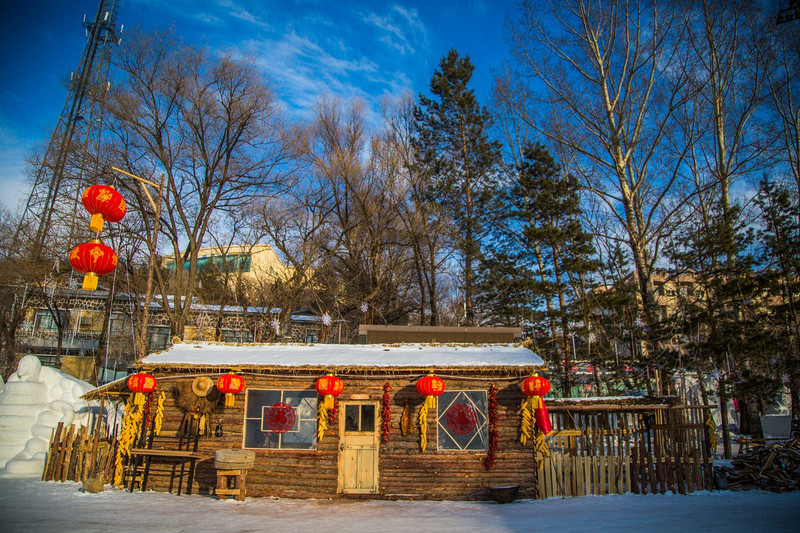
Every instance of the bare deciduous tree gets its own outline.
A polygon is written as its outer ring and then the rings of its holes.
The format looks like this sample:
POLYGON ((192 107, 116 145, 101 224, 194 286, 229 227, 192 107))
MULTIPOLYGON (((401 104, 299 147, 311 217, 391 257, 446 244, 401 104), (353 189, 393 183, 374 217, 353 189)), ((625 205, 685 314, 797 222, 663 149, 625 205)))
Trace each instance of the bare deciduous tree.
POLYGON ((590 191, 605 204, 605 209, 622 226, 634 262, 642 312, 650 321, 654 299, 652 275, 660 241, 678 207, 669 198, 681 177, 680 170, 685 150, 673 151, 666 141, 676 113, 683 104, 681 89, 684 82, 683 75, 675 66, 680 11, 670 3, 651 1, 613 0, 602 2, 553 0, 522 3, 520 21, 510 26, 513 53, 521 82, 527 80, 533 85, 526 87, 507 86, 507 103, 541 133, 573 154, 585 188, 590 191), (515 96, 519 90, 534 91, 539 89, 544 121, 527 114, 532 105, 521 106, 515 96))
MULTIPOLYGON (((106 100, 108 127, 115 141, 109 146, 110 157, 120 167, 145 178, 163 172, 165 177, 160 234, 165 236, 175 260, 174 279, 170 281, 163 270, 156 269, 157 300, 170 315, 172 334, 182 336, 196 287, 198 250, 207 243, 212 222, 236 218, 245 203, 253 198, 273 196, 280 190, 287 157, 284 126, 272 91, 262 74, 246 61, 228 55, 214 56, 210 51, 183 43, 169 32, 159 31, 148 34, 133 32, 113 60, 115 69, 122 79, 114 85, 106 100), (188 269, 180 268, 186 262, 188 269)), ((145 214, 149 209, 137 189, 133 208, 145 214)))

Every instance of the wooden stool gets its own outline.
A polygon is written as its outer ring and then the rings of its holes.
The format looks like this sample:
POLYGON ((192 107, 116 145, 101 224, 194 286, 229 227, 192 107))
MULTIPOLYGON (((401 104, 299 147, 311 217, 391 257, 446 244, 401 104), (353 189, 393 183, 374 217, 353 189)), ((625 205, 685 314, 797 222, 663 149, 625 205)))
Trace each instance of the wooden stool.
POLYGON ((244 502, 246 493, 246 478, 247 470, 243 469, 236 470, 217 470, 217 480, 215 494, 218 500, 226 499, 227 495, 233 495, 235 500, 244 502), (233 488, 229 488, 232 479, 233 488))

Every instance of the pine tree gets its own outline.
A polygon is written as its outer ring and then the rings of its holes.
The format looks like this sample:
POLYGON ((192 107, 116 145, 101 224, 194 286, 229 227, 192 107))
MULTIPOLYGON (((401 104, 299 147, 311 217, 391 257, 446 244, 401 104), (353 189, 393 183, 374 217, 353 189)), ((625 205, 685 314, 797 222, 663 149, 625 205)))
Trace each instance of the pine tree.
POLYGON ((587 308, 583 305, 588 289, 586 277, 600 265, 596 260, 591 235, 584 231, 579 219, 581 212, 579 185, 575 177, 564 172, 547 150, 542 145, 525 145, 516 180, 505 195, 504 226, 510 234, 516 234, 515 260, 529 270, 538 273, 536 282, 529 285, 531 300, 540 299, 546 303, 545 319, 553 345, 561 348, 553 353, 556 363, 563 366, 562 392, 566 396, 571 394, 571 368, 574 357, 571 338, 589 323, 587 308))
POLYGON ((468 88, 474 69, 468 56, 462 57, 452 48, 442 59, 430 82, 431 99, 420 93, 418 106, 414 108, 415 133, 414 144, 418 157, 415 169, 427 178, 426 201, 438 202, 454 221, 454 244, 461 256, 466 320, 468 324, 473 324, 475 319, 474 308, 475 268, 480 255, 482 237, 489 224, 489 206, 494 196, 497 168, 501 159, 499 143, 490 139, 491 117, 487 109, 479 104, 472 89, 468 88))
MULTIPOLYGON (((721 206, 715 204, 705 221, 694 225, 688 224, 678 236, 677 243, 668 251, 681 272, 690 275, 693 280, 693 294, 687 295, 680 303, 680 321, 670 318, 675 324, 674 333, 682 336, 685 355, 683 364, 695 368, 701 381, 704 376, 713 376, 716 382, 721 415, 725 456, 731 457, 731 448, 727 404, 732 397, 739 399, 739 409, 743 414, 741 431, 757 438, 762 438, 759 414, 759 406, 773 397, 777 390, 778 382, 770 378, 768 370, 771 350, 765 334, 770 313, 762 291, 753 273, 754 260, 746 251, 752 247, 752 235, 741 222, 732 227, 724 218, 721 206)), ((730 212, 732 220, 741 220, 740 207, 733 206, 730 212)), ((668 373, 676 361, 666 359, 668 373)))
POLYGON ((776 354, 777 370, 780 374, 784 385, 789 388, 793 431, 800 432, 800 243, 800 204, 796 195, 786 186, 762 181, 755 202, 761 213, 762 226, 758 233, 758 240, 763 246, 760 260, 765 267, 760 278, 764 288, 763 292, 775 298, 770 320, 769 340, 772 352, 776 354))

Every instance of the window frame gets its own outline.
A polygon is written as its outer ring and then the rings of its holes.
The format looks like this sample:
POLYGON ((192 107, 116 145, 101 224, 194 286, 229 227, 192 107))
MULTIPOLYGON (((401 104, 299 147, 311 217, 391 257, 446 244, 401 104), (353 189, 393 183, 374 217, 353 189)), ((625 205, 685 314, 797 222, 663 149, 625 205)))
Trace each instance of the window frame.
POLYGON ((480 389, 476 390, 447 390, 437 398, 436 421, 436 430, 437 452, 458 453, 485 453, 488 449, 488 427, 489 423, 488 402, 488 395, 486 390, 480 389), (461 396, 467 398, 478 416, 476 433, 465 446, 461 446, 456 439, 447 430, 445 418, 450 406, 458 401, 461 396), (443 430, 455 447, 443 447, 442 435, 443 430), (483 442, 483 448, 468 448, 476 439, 483 442), (472 399, 469 395, 481 395, 482 408, 472 399), (454 395, 452 400, 444 408, 442 400, 450 396, 454 395))
MULTIPOLYGON (((53 313, 48 309, 36 309, 34 316, 34 331, 53 332, 58 332, 58 327, 53 313), (42 323, 46 321, 46 325, 42 323)), ((69 315, 67 310, 60 309, 56 311, 59 316, 64 327, 68 326, 69 315)))
POLYGON ((245 395, 245 403, 242 422, 242 448, 256 450, 302 452, 311 452, 316 451, 318 443, 317 436, 317 411, 319 398, 315 390, 288 388, 281 389, 273 388, 255 388, 247 387, 245 395), (299 448, 283 447, 283 433, 271 431, 260 431, 260 433, 274 434, 278 436, 278 447, 256 446, 248 446, 248 422, 257 420, 263 423, 265 409, 270 405, 260 404, 259 417, 249 417, 248 412, 250 408, 251 396, 253 392, 266 392, 279 393, 279 402, 285 402, 287 393, 292 393, 303 400, 310 403, 312 415, 308 417, 301 417, 298 412, 297 422, 298 432, 301 424, 312 424, 310 447, 299 448))

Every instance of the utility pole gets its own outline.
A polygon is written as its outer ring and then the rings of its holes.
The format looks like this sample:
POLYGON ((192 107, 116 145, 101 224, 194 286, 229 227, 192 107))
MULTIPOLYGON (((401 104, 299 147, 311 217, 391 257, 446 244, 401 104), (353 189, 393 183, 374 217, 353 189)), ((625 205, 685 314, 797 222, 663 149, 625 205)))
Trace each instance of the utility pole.
POLYGON ((83 23, 87 36, 87 40, 78 69, 71 77, 69 92, 62 111, 34 179, 33 185, 13 241, 15 250, 21 243, 31 243, 31 256, 35 259, 53 259, 73 244, 74 232, 75 207, 85 186, 96 180, 100 172, 96 157, 89 157, 98 151, 102 112, 100 102, 108 87, 108 73, 112 48, 121 40, 115 26, 120 0, 100 0, 94 20, 83 23))
POLYGON ((140 360, 147 355, 147 329, 149 321, 149 308, 152 295, 153 274, 154 274, 158 235, 160 227, 160 220, 163 196, 164 173, 161 174, 160 184, 156 184, 150 181, 120 169, 112 166, 112 170, 116 171, 137 180, 140 184, 154 211, 154 217, 153 234, 147 241, 149 253, 148 273, 142 318, 138 334, 136 350, 138 355, 136 360, 140 360), (154 201, 146 185, 156 188, 158 191, 158 200, 154 201))

